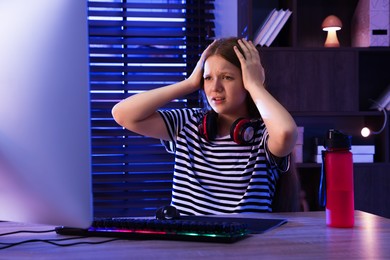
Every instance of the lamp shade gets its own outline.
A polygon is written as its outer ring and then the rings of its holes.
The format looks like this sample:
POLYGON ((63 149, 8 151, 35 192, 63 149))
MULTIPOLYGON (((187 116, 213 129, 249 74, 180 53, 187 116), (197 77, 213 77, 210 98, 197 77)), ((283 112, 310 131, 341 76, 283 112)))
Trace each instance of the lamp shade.
POLYGON ((342 27, 342 23, 340 19, 337 16, 333 15, 328 15, 324 20, 322 24, 322 28, 324 31, 335 30, 340 30, 342 27))

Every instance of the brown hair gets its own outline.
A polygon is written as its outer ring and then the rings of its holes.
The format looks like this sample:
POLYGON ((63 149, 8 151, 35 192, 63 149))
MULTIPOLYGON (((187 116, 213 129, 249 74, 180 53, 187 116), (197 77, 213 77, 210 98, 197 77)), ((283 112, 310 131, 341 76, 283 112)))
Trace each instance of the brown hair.
MULTIPOLYGON (((239 38, 235 37, 225 38, 219 39, 211 46, 210 53, 209 57, 214 55, 218 55, 234 65, 242 71, 240 62, 233 48, 236 45, 243 56, 244 55, 243 51, 237 42, 239 38)), ((249 116, 255 118, 259 118, 260 115, 256 106, 249 93, 248 92, 246 102, 248 110, 249 116)), ((208 103, 207 99, 203 90, 203 85, 204 83, 202 79, 201 86, 202 84, 201 97, 203 103, 204 109, 207 111, 212 110, 208 103)))
POLYGON ((243 56, 244 54, 241 48, 238 43, 238 38, 234 37, 231 37, 229 38, 218 39, 211 47, 210 52, 210 56, 214 55, 218 55, 222 57, 237 67, 241 70, 241 65, 239 60, 233 48, 236 45, 243 56))

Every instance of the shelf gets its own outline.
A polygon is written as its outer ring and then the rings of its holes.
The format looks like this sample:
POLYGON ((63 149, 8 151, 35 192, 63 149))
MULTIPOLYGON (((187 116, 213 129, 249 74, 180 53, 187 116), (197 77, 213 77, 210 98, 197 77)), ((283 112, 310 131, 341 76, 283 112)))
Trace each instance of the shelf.
POLYGON ((381 134, 363 138, 359 131, 366 125, 375 131, 383 127, 383 112, 370 109, 373 103, 369 100, 377 100, 390 83, 390 47, 351 47, 351 22, 358 0, 271 0, 267 1, 247 0, 240 0, 238 8, 238 30, 245 28, 245 33, 250 40, 259 25, 260 11, 268 12, 273 8, 289 8, 293 13, 270 47, 257 46, 266 75, 265 85, 268 90, 293 116, 298 126, 304 126, 302 159, 303 163, 298 163, 297 168, 300 178, 302 190, 305 191, 311 210, 320 210, 318 203, 318 189, 321 164, 312 162, 313 147, 320 144, 329 129, 336 129, 352 136, 352 144, 375 144, 374 163, 354 163, 356 190, 355 202, 358 208, 382 215, 390 215, 389 206, 384 206, 378 198, 390 198, 388 186, 390 175, 390 126, 389 122, 381 134), (338 34, 341 48, 324 48, 326 33, 321 30, 322 19, 331 14, 338 16, 343 21, 343 28, 338 34))
MULTIPOLYGON (((238 6, 238 35, 252 40, 256 31, 260 28, 267 16, 273 8, 280 9, 288 9, 292 11, 292 14, 272 44, 270 48, 277 47, 309 48, 323 48, 327 33, 323 31, 321 26, 324 19, 329 15, 336 15, 343 23, 342 28, 337 34, 340 44, 343 48, 352 46, 352 23, 356 7, 360 0, 329 0, 325 1, 321 0, 269 0, 265 1, 249 0, 240 0, 238 6)), ((387 48, 385 47, 369 47, 370 49, 375 48, 387 48)))
POLYGON ((369 99, 376 100, 390 83, 390 74, 388 70, 390 63, 390 48, 374 48, 371 52, 366 48, 278 48, 259 48, 261 58, 266 74, 266 86, 269 92, 291 113, 299 126, 305 127, 303 156, 305 162, 310 161, 310 147, 314 138, 322 138, 328 129, 336 129, 351 135, 354 143, 359 144, 375 144, 377 151, 374 162, 390 162, 390 131, 388 126, 380 135, 363 138, 360 133, 361 129, 367 126, 374 130, 379 130, 383 123, 383 112, 370 109, 372 103, 369 99))
POLYGON ((321 24, 326 17, 331 14, 338 16, 341 20, 343 24, 342 29, 338 32, 338 36, 341 46, 351 46, 351 23, 355 8, 359 0, 329 0, 325 1, 321 0, 271 0, 267 1, 245 0, 240 0, 238 7, 238 35, 244 36, 248 36, 249 39, 253 39, 253 35, 260 26, 267 15, 273 8, 284 9, 289 9, 293 12, 291 17, 287 22, 275 40, 272 46, 308 47, 322 47, 326 38, 326 32, 322 31, 321 24))

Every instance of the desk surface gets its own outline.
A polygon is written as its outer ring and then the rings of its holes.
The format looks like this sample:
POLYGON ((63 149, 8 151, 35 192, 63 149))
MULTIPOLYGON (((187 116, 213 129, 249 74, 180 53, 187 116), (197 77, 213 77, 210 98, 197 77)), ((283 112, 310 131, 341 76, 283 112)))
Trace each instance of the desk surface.
MULTIPOLYGON (((288 218, 288 223, 282 226, 262 234, 252 235, 245 239, 232 244, 174 241, 145 241, 123 240, 94 245, 79 245, 67 247, 60 247, 40 242, 34 242, 0 250, 0 258, 16 257, 20 259, 95 259, 188 259, 213 259, 242 259, 279 258, 342 259, 362 258, 367 259, 390 259, 390 220, 360 211, 355 211, 355 227, 351 229, 330 228, 325 225, 325 212, 275 213, 252 214, 247 217, 272 218, 288 218)), ((52 239, 65 238, 53 233, 34 234, 24 233, 0 237, 0 243, 12 243, 32 239, 52 239)), ((45 230, 54 228, 50 226, 35 225, 6 222, 0 222, 0 234, 20 230, 45 230)), ((105 240, 108 238, 89 238, 75 241, 97 241, 105 240)), ((62 243, 76 242, 71 240, 62 243)))

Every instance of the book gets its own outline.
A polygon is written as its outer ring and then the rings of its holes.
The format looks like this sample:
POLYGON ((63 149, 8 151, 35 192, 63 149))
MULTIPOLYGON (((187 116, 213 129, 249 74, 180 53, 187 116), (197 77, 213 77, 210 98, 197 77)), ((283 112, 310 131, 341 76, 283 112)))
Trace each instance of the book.
POLYGON ((286 10, 279 10, 277 15, 276 17, 272 22, 271 20, 271 24, 267 31, 261 39, 259 44, 262 46, 264 46, 267 41, 272 33, 275 29, 276 27, 280 22, 284 16, 286 12, 286 10))
POLYGON ((274 30, 271 34, 269 38, 266 42, 265 44, 268 48, 270 46, 283 27, 286 23, 288 19, 291 15, 292 13, 291 11, 287 9, 284 14, 284 15, 280 21, 276 26, 274 30))
POLYGON ((273 9, 269 14, 262 25, 256 32, 254 35, 253 41, 254 45, 258 45, 259 44, 261 39, 263 38, 265 34, 269 29, 273 22, 276 18, 279 12, 277 9, 273 9))

